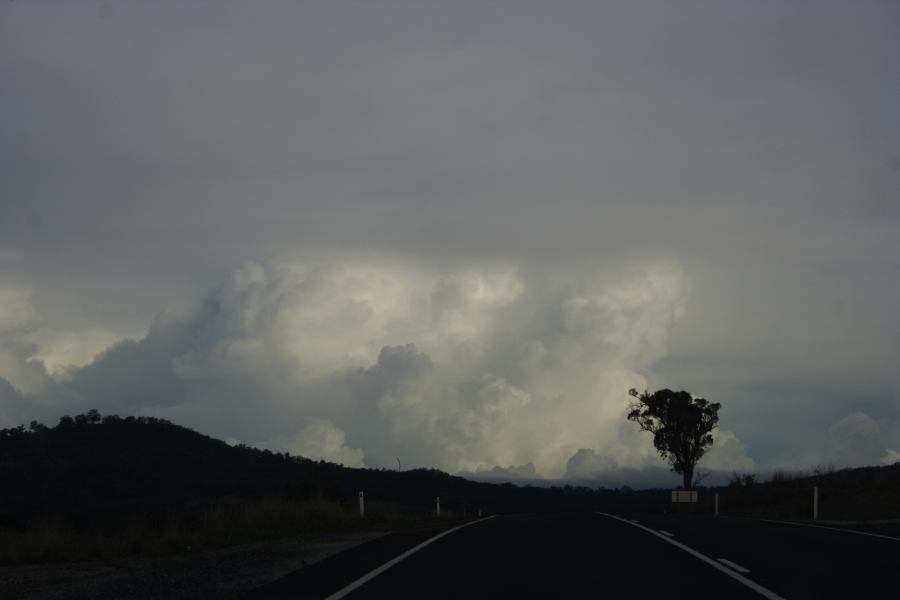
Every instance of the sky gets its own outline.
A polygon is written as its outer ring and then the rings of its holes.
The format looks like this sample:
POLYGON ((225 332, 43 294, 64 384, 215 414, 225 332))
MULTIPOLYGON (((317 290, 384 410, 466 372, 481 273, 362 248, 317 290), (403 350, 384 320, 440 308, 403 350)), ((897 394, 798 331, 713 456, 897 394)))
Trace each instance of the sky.
POLYGON ((725 473, 893 463, 900 453, 900 4, 888 0, 824 1, 397 2, 31 2, 4 0, 0 13, 0 428, 87 411, 163 417, 221 439, 364 467, 433 467, 474 476, 599 481, 678 481, 634 423, 626 421, 629 388, 684 390, 722 404, 716 442, 700 467, 725 473))

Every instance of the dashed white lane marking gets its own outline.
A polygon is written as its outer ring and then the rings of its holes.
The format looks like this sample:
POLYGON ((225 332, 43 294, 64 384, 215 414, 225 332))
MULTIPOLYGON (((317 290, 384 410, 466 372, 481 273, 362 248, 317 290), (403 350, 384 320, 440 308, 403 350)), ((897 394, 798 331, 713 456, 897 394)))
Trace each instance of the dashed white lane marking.
POLYGON ((440 533, 430 538, 411 549, 390 560, 367 574, 327 597, 326 600, 337 600, 344 597, 381 573, 441 538, 462 528, 482 522, 492 518, 492 516, 481 519, 464 524, 440 533))
POLYGON ((674 537, 674 534, 665 530, 659 530, 660 533, 669 537, 674 537))
MULTIPOLYGON (((640 522, 637 520, 633 520, 633 519, 629 521, 632 523, 638 524, 640 522)), ((618 518, 617 516, 616 518, 618 518)))
POLYGON ((828 526, 794 522, 790 521, 781 521, 769 519, 757 519, 765 522, 808 527, 831 530, 836 531, 885 539, 896 541, 900 541, 900 537, 895 537, 886 535, 836 527, 832 527, 828 526))
MULTIPOLYGON (((761 595, 769 600, 785 600, 784 598, 769 590, 737 572, 724 566, 715 560, 671 538, 667 537, 648 527, 632 522, 633 526, 637 527, 685 551, 703 561, 761 595)), ((625 523, 630 523, 627 520, 615 517, 606 513, 598 512, 598 514, 621 521, 625 523)))
POLYGON ((723 558, 717 559, 724 564, 741 573, 749 573, 750 570, 727 559, 723 558))

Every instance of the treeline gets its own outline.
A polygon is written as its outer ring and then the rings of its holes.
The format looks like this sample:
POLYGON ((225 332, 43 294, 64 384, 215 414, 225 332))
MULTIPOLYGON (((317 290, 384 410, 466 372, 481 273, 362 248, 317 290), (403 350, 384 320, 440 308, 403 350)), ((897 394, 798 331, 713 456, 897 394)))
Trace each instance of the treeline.
MULTIPOLYGON (((88 526, 102 517, 105 522, 115 521, 115 515, 142 514, 161 521, 174 512, 191 511, 214 499, 277 497, 299 502, 322 497, 354 513, 359 490, 364 490, 371 509, 389 507, 394 514, 427 515, 433 510, 435 497, 440 496, 443 511, 461 516, 475 514, 604 510, 615 511, 670 511, 669 490, 594 489, 583 486, 522 486, 472 481, 432 469, 396 470, 347 468, 340 465, 243 446, 233 446, 165 420, 151 417, 101 416, 96 410, 72 417, 62 417, 54 428, 37 423, 0 431, 0 527, 15 527, 51 515, 88 526)), ((835 471, 825 470, 803 476, 780 473, 763 483, 751 475, 736 476, 727 487, 700 489, 700 512, 712 512, 712 493, 719 492, 722 514, 810 519, 812 486, 820 487, 820 519, 879 519, 900 517, 900 465, 835 471)))
POLYGON ((322 496, 352 510, 362 489, 372 507, 390 505, 395 512, 429 514, 438 495, 444 511, 459 515, 523 512, 572 511, 660 506, 667 492, 637 492, 572 486, 538 487, 476 482, 428 468, 403 471, 349 468, 340 465, 243 446, 233 446, 160 418, 104 416, 93 410, 74 417, 63 417, 53 428, 36 423, 0 431, 0 526, 26 523, 46 515, 60 515, 73 522, 89 523, 100 515, 109 522, 115 514, 159 514, 161 519, 173 511, 183 511, 211 499, 225 497, 279 497, 300 501, 322 496))
POLYGON ((47 514, 63 514, 76 518, 106 511, 110 513, 142 509, 163 509, 181 506, 199 498, 232 495, 238 496, 277 493, 295 497, 309 496, 318 491, 333 495, 337 490, 312 461, 245 448, 235 447, 164 420, 151 417, 102 417, 95 411, 73 417, 66 416, 53 428, 32 422, 29 428, 21 427, 0 431, 0 486, 4 491, 0 496, 0 519, 17 521, 47 514))
POLYGON ((797 519, 812 519, 813 488, 818 487, 819 519, 836 521, 900 519, 900 463, 888 466, 866 467, 837 470, 830 468, 819 468, 810 473, 777 471, 766 481, 760 481, 752 474, 735 474, 728 486, 718 489, 723 514, 754 517, 797 519))

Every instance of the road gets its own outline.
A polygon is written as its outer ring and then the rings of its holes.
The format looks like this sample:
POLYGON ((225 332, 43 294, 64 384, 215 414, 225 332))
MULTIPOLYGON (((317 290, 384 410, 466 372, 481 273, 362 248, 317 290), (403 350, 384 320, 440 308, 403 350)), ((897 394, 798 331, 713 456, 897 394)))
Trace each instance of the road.
POLYGON ((300 570, 249 595, 254 600, 289 598, 296 599, 429 598, 593 597, 602 598, 709 598, 791 600, 830 598, 898 598, 896 573, 900 572, 900 540, 827 529, 746 519, 681 515, 615 515, 584 513, 562 515, 500 516, 466 525, 434 540, 439 531, 406 532, 378 539, 300 570), (396 558, 425 542, 425 546, 396 562, 396 558), (393 559, 396 563, 376 574, 372 572, 393 559))

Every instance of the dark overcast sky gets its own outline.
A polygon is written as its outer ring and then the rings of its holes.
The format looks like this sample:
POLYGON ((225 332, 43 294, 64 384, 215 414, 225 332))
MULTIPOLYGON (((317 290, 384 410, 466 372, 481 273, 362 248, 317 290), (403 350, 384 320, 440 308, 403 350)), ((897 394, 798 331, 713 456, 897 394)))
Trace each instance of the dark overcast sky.
POLYGON ((660 465, 649 440, 624 421, 628 387, 683 388, 722 403, 721 433, 707 466, 734 470, 889 462, 900 458, 900 73, 900 4, 891 1, 453 2, 2 2, 0 19, 0 427, 85 410, 159 415, 221 437, 357 464, 382 466, 395 460, 461 472, 513 467, 545 477, 586 476, 660 465))

